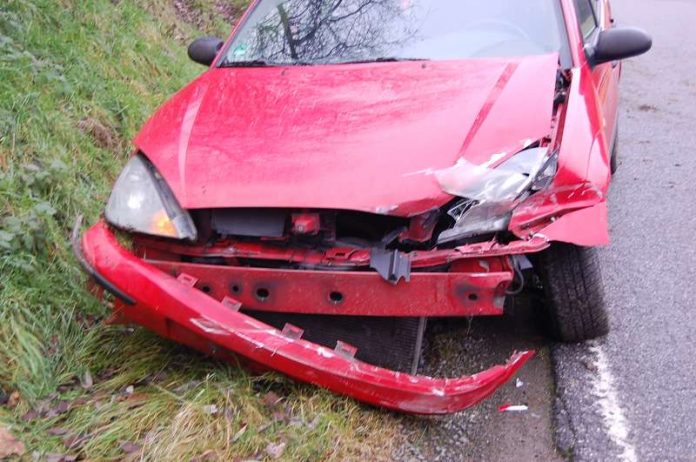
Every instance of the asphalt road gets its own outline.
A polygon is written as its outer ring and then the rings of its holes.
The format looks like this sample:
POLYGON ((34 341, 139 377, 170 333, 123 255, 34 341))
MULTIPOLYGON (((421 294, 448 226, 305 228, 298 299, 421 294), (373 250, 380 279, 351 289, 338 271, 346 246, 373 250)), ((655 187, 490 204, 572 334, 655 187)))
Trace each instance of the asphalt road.
POLYGON ((620 149, 621 165, 610 194, 610 219, 613 243, 601 253, 613 331, 606 340, 593 345, 553 348, 558 400, 556 423, 560 445, 574 454, 574 460, 638 460, 653 461, 696 460, 696 302, 692 291, 696 286, 696 251, 694 247, 696 184, 696 33, 696 2, 689 0, 613 0, 614 15, 619 25, 636 25, 648 30, 654 37, 654 47, 649 55, 626 62, 622 82, 622 103, 620 125, 620 149))

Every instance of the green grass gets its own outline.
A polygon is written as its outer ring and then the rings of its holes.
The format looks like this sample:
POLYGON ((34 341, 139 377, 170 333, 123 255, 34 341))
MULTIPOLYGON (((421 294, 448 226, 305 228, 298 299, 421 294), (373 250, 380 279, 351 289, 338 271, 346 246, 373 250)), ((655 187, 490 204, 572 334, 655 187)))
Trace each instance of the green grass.
POLYGON ((227 34, 229 26, 216 12, 213 0, 184 1, 197 16, 185 22, 169 0, 3 0, 0 5, 0 395, 20 397, 17 406, 0 406, 0 425, 7 426, 27 446, 28 452, 70 454, 93 460, 119 460, 125 457, 152 460, 188 460, 205 455, 208 459, 267 458, 268 444, 286 444, 281 460, 326 460, 381 459, 388 456, 396 425, 393 417, 275 375, 255 377, 233 365, 216 362, 143 331, 104 325, 109 306, 94 299, 84 287, 85 280, 70 252, 68 238, 75 215, 83 212, 91 222, 99 216, 114 179, 130 152, 129 141, 153 110, 203 69, 186 60, 185 45, 198 34, 227 34))

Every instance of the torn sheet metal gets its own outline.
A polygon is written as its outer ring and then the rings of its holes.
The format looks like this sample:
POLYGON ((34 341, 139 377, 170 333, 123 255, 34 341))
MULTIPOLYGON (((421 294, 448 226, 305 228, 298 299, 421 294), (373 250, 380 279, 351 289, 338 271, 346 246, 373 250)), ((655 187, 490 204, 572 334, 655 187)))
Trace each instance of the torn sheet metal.
POLYGON ((455 196, 463 198, 463 202, 448 212, 456 219, 453 227, 441 233, 437 242, 441 244, 460 239, 507 230, 511 212, 534 190, 546 187, 556 172, 557 165, 555 160, 556 156, 550 153, 548 147, 530 147, 510 157, 503 153, 499 155, 495 154, 485 163, 478 165, 462 159, 453 167, 434 172, 435 177, 443 190, 455 196), (544 184, 539 183, 540 179, 544 184))
POLYGON ((442 244, 457 240, 494 233, 503 230, 507 229, 510 218, 510 210, 515 207, 512 202, 504 203, 489 202, 484 202, 474 205, 461 215, 453 227, 440 233, 438 237, 438 244, 442 244))
MULTIPOLYGON (((371 260, 371 250, 339 247, 324 250, 281 247, 261 242, 255 243, 231 240, 196 246, 138 236, 137 245, 143 248, 141 256, 145 257, 154 252, 161 252, 166 254, 196 258, 213 258, 231 260, 242 258, 265 260, 272 260, 304 264, 308 266, 314 265, 338 270, 350 268, 368 268, 371 260)), ((468 244, 449 249, 410 252, 411 269, 420 269, 449 264, 461 259, 495 257, 538 252, 548 247, 548 243, 535 239, 521 241, 514 241, 504 245, 494 240, 484 242, 468 244)))
POLYGON ((220 357, 227 357, 227 352, 233 352, 255 363, 274 369, 298 380, 305 381, 380 407, 417 414, 442 414, 458 412, 479 402, 489 396, 516 373, 523 364, 533 356, 533 352, 516 353, 505 365, 496 366, 476 375, 454 379, 441 379, 403 374, 369 365, 353 359, 342 353, 351 350, 344 345, 339 353, 300 339, 296 339, 239 312, 232 312, 211 296, 180 282, 174 277, 135 257, 119 245, 115 237, 102 222, 84 233, 79 251, 93 270, 135 299, 135 307, 119 306, 120 314, 123 319, 142 324, 159 334, 220 357))
POLYGON ((606 204, 606 195, 594 185, 586 182, 577 185, 555 186, 539 192, 526 200, 516 208, 511 218, 509 229, 520 238, 528 238, 538 233, 551 241, 557 240, 563 242, 574 243, 587 242, 596 242, 592 245, 605 245, 608 241, 608 223, 606 215, 606 205, 602 208, 601 204, 606 204), (582 222, 583 217, 586 221, 582 222))
POLYGON ((589 247, 605 246, 610 243, 608 220, 608 208, 606 202, 602 202, 594 206, 578 210, 564 215, 536 233, 549 241, 563 242, 580 246, 589 247))
POLYGON ((442 189, 451 195, 478 201, 480 203, 510 203, 517 199, 521 194, 527 190, 538 174, 548 156, 548 147, 539 147, 527 149, 513 155, 503 154, 502 158, 508 159, 501 164, 496 161, 496 154, 491 155, 490 160, 482 164, 476 164, 462 158, 451 168, 436 171, 435 176, 442 189))

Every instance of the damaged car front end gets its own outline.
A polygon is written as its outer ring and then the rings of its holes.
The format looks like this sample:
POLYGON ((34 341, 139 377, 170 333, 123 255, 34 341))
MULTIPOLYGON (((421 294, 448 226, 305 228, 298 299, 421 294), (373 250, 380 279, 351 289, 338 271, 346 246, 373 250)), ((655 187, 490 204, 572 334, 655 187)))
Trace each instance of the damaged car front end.
MULTIPOLYGON (((452 49, 443 56, 422 55, 426 40, 411 33, 401 37, 404 57, 382 58, 370 46, 332 47, 333 56, 316 52, 327 44, 321 28, 346 20, 353 1, 326 11, 310 0, 256 1, 226 45, 208 38, 189 49, 194 60, 214 65, 160 109, 135 139, 136 150, 115 185, 102 220, 81 235, 78 221, 72 241, 78 259, 93 278, 115 296, 113 321, 136 324, 219 358, 242 358, 253 370, 274 370, 384 408, 419 414, 442 414, 460 411, 483 400, 514 375, 534 353, 515 353, 506 364, 464 378, 431 378, 417 374, 427 318, 503 316, 506 298, 523 287, 522 265, 530 260, 547 268, 545 281, 556 310, 563 295, 554 269, 563 253, 608 243, 606 197, 610 178, 610 144, 604 133, 590 66, 573 46, 579 33, 564 26, 577 18, 570 2, 534 0, 550 22, 549 39, 521 30, 522 23, 508 26, 489 44, 481 25, 501 29, 485 18, 500 11, 479 6, 481 18, 458 31, 484 41, 478 48, 485 50, 512 34, 526 43, 482 59, 472 51, 452 49), (327 23, 302 22, 314 5, 327 23), (311 24, 315 49, 296 38, 311 24), (277 49, 265 42, 269 27, 279 27, 277 49)), ((359 20, 371 25, 410 20, 429 0, 377 3, 359 20)), ((605 333, 607 324, 596 316, 604 306, 593 294, 593 325, 579 331, 561 325, 560 340, 580 340, 605 333)), ((449 21, 447 12, 469 2, 452 2, 442 7, 436 22, 449 21)), ((447 44, 428 20, 422 32, 447 44)), ((353 41, 356 24, 350 23, 351 35, 340 38, 333 29, 331 41, 353 41)), ((390 48, 399 34, 390 28, 390 48)))

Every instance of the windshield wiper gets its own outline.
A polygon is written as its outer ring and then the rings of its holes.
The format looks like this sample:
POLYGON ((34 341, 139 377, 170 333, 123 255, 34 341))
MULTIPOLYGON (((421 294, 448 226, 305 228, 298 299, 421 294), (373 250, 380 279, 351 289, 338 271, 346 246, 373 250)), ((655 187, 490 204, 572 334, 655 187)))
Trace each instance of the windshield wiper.
POLYGON ((263 60, 246 60, 244 61, 226 61, 222 63, 221 67, 225 68, 230 67, 264 67, 273 65, 263 60))
POLYGON ((226 61, 222 63, 220 67, 224 68, 231 67, 270 67, 293 66, 308 66, 315 65, 312 63, 300 61, 286 62, 269 62, 261 60, 247 60, 245 61, 226 61))
POLYGON ((376 58, 366 59, 362 60, 348 61, 337 63, 338 64, 352 64, 375 63, 399 62, 416 61, 430 61, 426 58, 415 58, 393 57, 378 57, 376 58))

